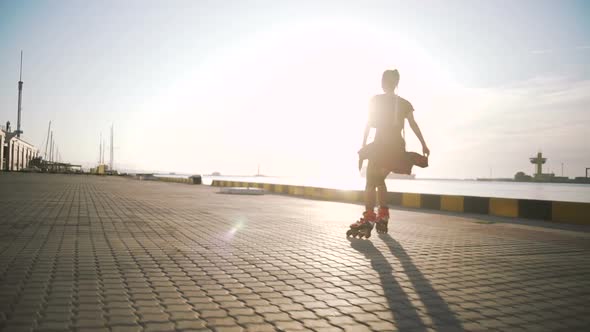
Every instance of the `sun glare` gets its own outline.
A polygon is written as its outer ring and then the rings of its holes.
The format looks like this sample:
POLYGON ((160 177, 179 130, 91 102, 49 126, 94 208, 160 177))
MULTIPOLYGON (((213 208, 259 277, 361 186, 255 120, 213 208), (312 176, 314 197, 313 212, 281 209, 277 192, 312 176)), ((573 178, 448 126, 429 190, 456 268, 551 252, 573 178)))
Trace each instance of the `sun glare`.
POLYGON ((210 125, 200 131, 203 135, 216 137, 217 151, 208 151, 211 159, 223 161, 223 155, 231 155, 254 170, 257 164, 263 163, 267 172, 284 175, 309 175, 341 173, 342 178, 355 174, 356 150, 360 148, 370 97, 381 92, 380 80, 383 69, 398 68, 402 74, 398 93, 412 102, 423 127, 431 127, 428 114, 434 107, 434 102, 455 86, 449 73, 415 42, 398 32, 386 31, 359 19, 322 17, 314 20, 302 22, 292 21, 273 27, 272 31, 260 32, 232 46, 224 47, 193 71, 192 78, 177 86, 185 87, 178 109, 186 109, 189 104, 196 112, 177 115, 185 119, 184 123, 200 123, 205 117, 210 125))

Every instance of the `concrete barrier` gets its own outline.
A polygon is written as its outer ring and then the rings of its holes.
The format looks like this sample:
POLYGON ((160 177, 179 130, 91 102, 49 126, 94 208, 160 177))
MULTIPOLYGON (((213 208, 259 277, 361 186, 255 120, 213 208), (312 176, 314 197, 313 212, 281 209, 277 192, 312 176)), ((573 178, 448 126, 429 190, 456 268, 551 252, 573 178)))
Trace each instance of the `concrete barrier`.
MULTIPOLYGON (((387 200, 391 206, 400 206, 412 208, 471 213, 516 218, 535 219, 556 222, 574 224, 590 225, 590 203, 567 202, 539 200, 449 195, 390 192, 387 200)), ((254 187, 261 188, 268 192, 291 195, 306 198, 358 203, 363 203, 364 191, 342 190, 304 186, 285 185, 262 183, 253 183, 234 181, 214 180, 211 185, 221 187, 254 187)))
POLYGON ((165 177, 155 176, 152 174, 138 174, 134 177, 140 180, 145 180, 165 182, 179 183, 192 184, 201 184, 202 182, 201 177, 199 176, 192 176, 187 178, 175 177, 165 177))
POLYGON ((169 177, 154 177, 154 180, 158 181, 167 182, 180 183, 193 184, 193 180, 189 178, 185 178, 169 177))

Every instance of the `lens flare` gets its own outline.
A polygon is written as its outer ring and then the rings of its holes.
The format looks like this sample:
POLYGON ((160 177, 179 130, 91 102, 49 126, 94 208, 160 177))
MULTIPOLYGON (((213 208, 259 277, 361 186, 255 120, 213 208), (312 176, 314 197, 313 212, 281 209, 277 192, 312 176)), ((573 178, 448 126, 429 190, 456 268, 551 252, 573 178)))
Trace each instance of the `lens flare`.
POLYGON ((245 224, 245 220, 246 219, 242 218, 236 222, 233 226, 225 235, 225 239, 227 240, 231 240, 237 232, 241 229, 242 229, 245 224))

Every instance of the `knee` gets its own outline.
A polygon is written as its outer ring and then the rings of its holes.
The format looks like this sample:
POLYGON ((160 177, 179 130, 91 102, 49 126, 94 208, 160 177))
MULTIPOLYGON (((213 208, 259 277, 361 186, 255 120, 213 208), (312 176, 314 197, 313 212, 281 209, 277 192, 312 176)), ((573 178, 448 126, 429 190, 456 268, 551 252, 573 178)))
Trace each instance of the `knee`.
POLYGON ((370 189, 374 190, 376 188, 380 185, 380 181, 379 181, 378 177, 373 174, 367 176, 366 189, 370 189))
POLYGON ((375 185, 379 190, 386 189, 385 178, 380 176, 379 177, 375 177, 374 182, 375 185))

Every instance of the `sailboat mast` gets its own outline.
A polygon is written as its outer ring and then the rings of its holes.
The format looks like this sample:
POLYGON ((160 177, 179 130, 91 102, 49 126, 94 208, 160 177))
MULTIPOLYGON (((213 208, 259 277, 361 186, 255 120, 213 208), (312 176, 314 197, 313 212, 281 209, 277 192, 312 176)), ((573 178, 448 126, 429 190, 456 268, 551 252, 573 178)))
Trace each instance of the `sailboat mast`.
POLYGON ((49 124, 47 138, 45 148, 44 154, 45 158, 46 161, 48 158, 47 152, 48 147, 50 134, 51 130, 51 121, 49 121, 49 124))

